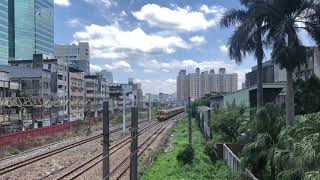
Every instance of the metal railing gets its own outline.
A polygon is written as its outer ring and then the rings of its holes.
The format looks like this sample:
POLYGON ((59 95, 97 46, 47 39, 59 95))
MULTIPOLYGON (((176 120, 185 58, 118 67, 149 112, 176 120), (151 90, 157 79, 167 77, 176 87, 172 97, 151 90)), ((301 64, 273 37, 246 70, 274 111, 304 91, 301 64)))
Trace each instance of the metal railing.
POLYGON ((243 169, 241 165, 241 161, 238 158, 229 148, 226 144, 223 144, 223 158, 224 160, 233 172, 241 172, 245 174, 246 176, 252 180, 258 180, 258 178, 257 178, 246 168, 243 169))

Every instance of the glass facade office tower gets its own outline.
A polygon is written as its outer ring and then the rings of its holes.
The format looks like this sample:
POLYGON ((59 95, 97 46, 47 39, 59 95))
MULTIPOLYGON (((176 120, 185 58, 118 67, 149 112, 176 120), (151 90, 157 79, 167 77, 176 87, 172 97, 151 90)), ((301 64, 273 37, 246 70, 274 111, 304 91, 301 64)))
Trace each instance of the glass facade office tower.
POLYGON ((1 0, 0 3, 0 65, 7 64, 8 62, 8 24, 8 0, 1 0))
POLYGON ((54 4, 53 0, 10 0, 9 5, 9 54, 10 60, 32 59, 34 54, 40 54, 53 55, 54 51, 54 4))

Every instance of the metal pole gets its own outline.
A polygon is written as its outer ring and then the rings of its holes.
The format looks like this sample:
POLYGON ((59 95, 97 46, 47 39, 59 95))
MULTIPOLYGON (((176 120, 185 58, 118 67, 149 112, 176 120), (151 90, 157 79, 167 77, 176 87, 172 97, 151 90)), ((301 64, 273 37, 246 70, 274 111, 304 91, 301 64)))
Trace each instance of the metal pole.
POLYGON ((125 97, 125 94, 123 97, 123 116, 122 114, 123 120, 123 132, 124 134, 126 130, 125 129, 126 114, 125 110, 126 111, 125 97))
POLYGON ((152 111, 151 102, 151 95, 149 95, 149 121, 151 121, 151 115, 152 111))
POLYGON ((191 104, 190 97, 188 97, 188 122, 189 120, 188 124, 189 128, 188 127, 189 131, 189 143, 191 146, 192 142, 192 126, 191 115, 192 111, 191 108, 191 104))
POLYGON ((109 180, 109 145, 110 147, 109 138, 109 103, 107 102, 103 102, 103 158, 103 179, 105 180, 109 180))
POLYGON ((131 112, 132 119, 131 122, 131 140, 132 138, 131 145, 131 153, 132 155, 130 159, 130 180, 136 180, 138 179, 137 174, 137 169, 138 151, 138 113, 138 108, 136 107, 132 107, 131 112))

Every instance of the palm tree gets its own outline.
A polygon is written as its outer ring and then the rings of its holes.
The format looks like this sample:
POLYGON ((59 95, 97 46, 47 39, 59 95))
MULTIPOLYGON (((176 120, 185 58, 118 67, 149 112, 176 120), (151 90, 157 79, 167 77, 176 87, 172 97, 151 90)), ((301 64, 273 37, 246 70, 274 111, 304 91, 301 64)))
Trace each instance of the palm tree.
POLYGON ((251 166, 252 170, 259 177, 257 178, 262 178, 262 173, 266 168, 269 163, 270 167, 270 175, 271 179, 276 180, 276 166, 274 160, 274 158, 278 142, 278 137, 284 124, 282 117, 282 113, 281 108, 275 105, 267 104, 263 107, 257 109, 255 120, 255 129, 257 132, 256 140, 248 144, 244 147, 243 154, 245 155, 244 162, 247 165, 251 166))
POLYGON ((293 125, 295 113, 294 110, 294 104, 293 73, 296 68, 306 61, 306 49, 300 40, 300 30, 303 30, 308 33, 311 38, 315 40, 316 44, 320 45, 320 5, 319 0, 266 0, 260 11, 258 12, 260 17, 264 17, 264 23, 268 30, 268 39, 272 44, 273 48, 272 57, 273 61, 279 64, 281 68, 285 68, 287 72, 286 108, 286 119, 287 125, 293 125))
POLYGON ((246 9, 231 9, 226 12, 223 16, 220 23, 222 27, 238 26, 230 38, 228 43, 229 49, 229 54, 230 58, 235 60, 238 64, 242 62, 244 57, 249 54, 253 54, 257 60, 257 106, 259 107, 263 106, 263 98, 262 75, 262 64, 264 56, 263 43, 262 39, 266 31, 263 25, 264 19, 258 16, 255 16, 256 6, 261 1, 253 0, 240 0, 242 5, 246 7, 246 9))
POLYGON ((296 123, 292 126, 288 127, 281 132, 279 136, 278 148, 275 153, 275 160, 277 164, 278 169, 278 173, 277 178, 287 180, 294 179, 319 179, 320 175, 320 163, 319 165, 320 157, 320 113, 316 113, 302 116, 298 118, 296 123))

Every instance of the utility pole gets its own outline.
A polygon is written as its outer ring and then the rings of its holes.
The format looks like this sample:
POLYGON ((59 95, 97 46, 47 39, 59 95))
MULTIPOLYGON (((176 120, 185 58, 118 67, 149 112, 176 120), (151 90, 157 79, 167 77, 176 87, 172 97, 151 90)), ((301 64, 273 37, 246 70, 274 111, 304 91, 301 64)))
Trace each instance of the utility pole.
POLYGON ((125 125, 126 117, 126 106, 125 102, 126 104, 125 99, 125 93, 123 96, 123 116, 122 114, 123 120, 123 135, 125 133, 126 129, 125 130, 126 126, 125 128, 126 124, 125 125))
POLYGON ((191 107, 191 101, 189 96, 188 99, 188 103, 187 101, 188 105, 188 122, 189 120, 188 124, 189 128, 188 126, 189 132, 189 143, 191 146, 192 142, 192 125, 191 116, 192 112, 191 107))
POLYGON ((109 148, 110 144, 109 139, 110 141, 109 132, 109 103, 107 102, 103 102, 103 179, 108 180, 109 180, 109 148))
POLYGON ((149 121, 151 121, 152 105, 151 107, 151 93, 149 96, 149 121))
POLYGON ((132 107, 131 112, 131 118, 132 116, 131 124, 131 149, 130 168, 130 180, 136 180, 138 179, 137 175, 137 171, 138 149, 138 108, 136 107, 132 107))

